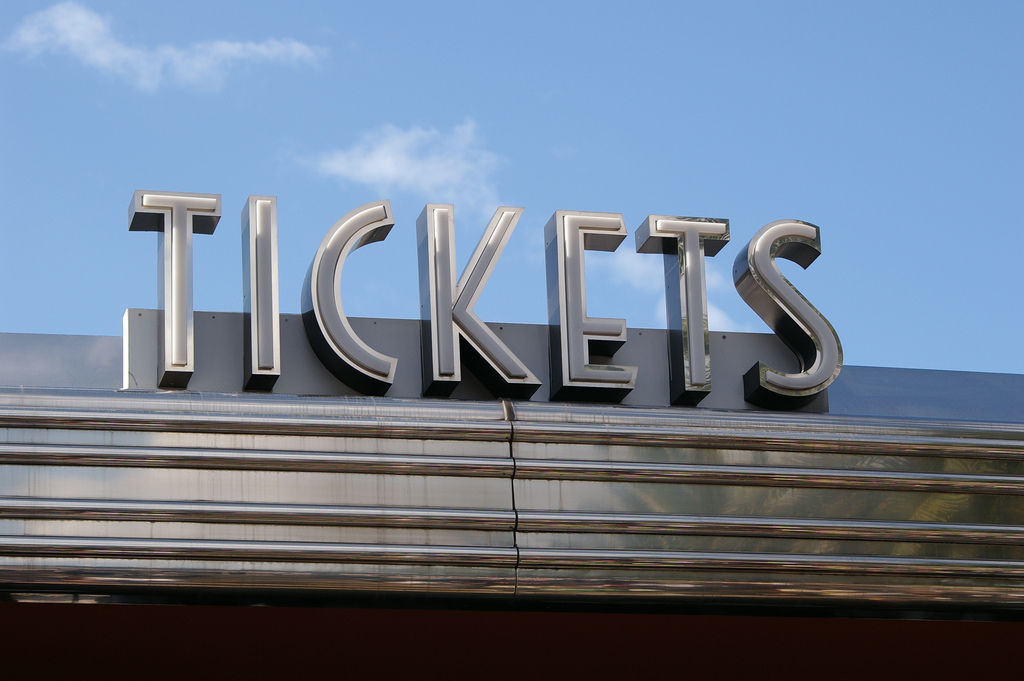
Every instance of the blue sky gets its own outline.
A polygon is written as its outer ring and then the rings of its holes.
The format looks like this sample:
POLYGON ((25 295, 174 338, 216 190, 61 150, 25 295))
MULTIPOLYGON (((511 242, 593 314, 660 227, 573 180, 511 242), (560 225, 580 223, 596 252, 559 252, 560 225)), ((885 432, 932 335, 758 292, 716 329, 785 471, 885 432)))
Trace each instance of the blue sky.
MULTIPOLYGON (((555 209, 620 212, 632 232, 649 213, 729 218, 733 240, 707 266, 712 330, 768 331, 737 295, 729 277, 733 258, 762 225, 788 217, 821 227, 823 254, 808 270, 782 269, 838 330, 847 364, 1024 373, 1020 262, 1024 252, 1024 4, 1016 2, 718 2, 624 3, 578 2, 175 3, 174 8, 133 2, 36 3, 10 0, 0 7, 0 193, 4 214, 0 275, 0 332, 119 335, 123 309, 156 305, 156 237, 127 231, 127 206, 135 189, 220 193, 224 216, 215 234, 195 238, 195 309, 241 310, 239 214, 249 193, 278 196, 282 311, 298 312, 302 278, 324 234, 338 218, 361 204, 387 197, 398 221, 388 240, 359 251, 346 265, 343 298, 350 315, 416 318, 415 220, 426 202, 454 202, 459 262, 464 264, 498 204, 526 209, 477 310, 486 321, 543 322, 546 318, 542 228, 555 209)), ((589 314, 625 318, 633 328, 664 324, 660 258, 634 253, 631 238, 616 253, 587 255, 589 314)))

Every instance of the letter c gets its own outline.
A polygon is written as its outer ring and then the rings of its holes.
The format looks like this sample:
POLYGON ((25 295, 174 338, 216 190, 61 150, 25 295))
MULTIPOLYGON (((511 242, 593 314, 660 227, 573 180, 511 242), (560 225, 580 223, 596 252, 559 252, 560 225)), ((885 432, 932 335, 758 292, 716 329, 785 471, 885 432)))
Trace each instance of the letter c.
POLYGON ((364 205, 347 214, 335 223, 324 238, 306 275, 302 293, 302 317, 310 345, 322 363, 341 381, 364 394, 384 395, 393 383, 398 360, 374 350, 359 338, 352 328, 343 308, 340 292, 340 286, 344 262, 350 253, 368 244, 384 240, 394 224, 390 201, 385 200, 364 205))

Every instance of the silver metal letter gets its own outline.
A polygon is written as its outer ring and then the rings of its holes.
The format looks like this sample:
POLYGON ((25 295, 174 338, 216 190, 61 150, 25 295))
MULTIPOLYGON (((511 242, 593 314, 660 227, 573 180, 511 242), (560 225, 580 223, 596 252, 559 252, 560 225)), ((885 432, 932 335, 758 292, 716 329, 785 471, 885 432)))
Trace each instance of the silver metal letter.
POLYGON ((249 196, 241 215, 241 230, 243 261, 244 360, 244 389, 270 391, 279 377, 281 360, 280 347, 279 292, 277 242, 277 219, 276 196, 249 196))
POLYGON ((670 397, 672 404, 696 405, 711 392, 711 367, 708 332, 706 285, 704 258, 716 255, 729 240, 729 221, 724 219, 681 217, 650 215, 640 226, 635 233, 637 253, 664 253, 667 316, 669 339, 670 397))
POLYGON ((842 348, 834 328, 780 272, 774 261, 778 256, 792 261, 806 269, 820 254, 820 230, 816 225, 794 220, 771 222, 759 231, 735 260, 733 274, 736 289, 745 301, 797 355, 802 370, 797 373, 781 373, 758 361, 744 376, 745 400, 760 406, 776 408, 795 408, 809 402, 836 378, 842 367, 842 348))
POLYGON ((614 251, 628 234, 621 214, 582 212, 556 211, 545 228, 551 371, 551 399, 619 402, 634 388, 637 367, 592 363, 591 352, 609 358, 626 341, 627 333, 625 319, 589 318, 586 313, 584 250, 614 251))
POLYGON ((193 233, 212 234, 221 216, 221 196, 217 194, 151 192, 138 190, 134 194, 129 209, 129 231, 158 231, 158 307, 161 311, 161 329, 158 335, 158 386, 164 388, 186 388, 194 370, 192 243, 193 233))
POLYGON ((302 292, 302 312, 304 325, 309 342, 320 360, 338 379, 364 394, 383 395, 392 386, 398 359, 383 354, 371 348, 355 334, 344 311, 340 293, 342 270, 345 260, 351 252, 371 243, 383 240, 395 224, 390 203, 385 200, 364 205, 347 214, 333 225, 323 240, 307 273, 302 292))
POLYGON ((449 396, 461 380, 461 345, 470 350, 465 357, 468 367, 495 396, 527 399, 540 387, 540 381, 531 372, 475 313, 473 309, 503 250, 522 212, 522 208, 501 207, 496 211, 456 287, 455 275, 454 208, 451 204, 427 204, 417 221, 421 314, 421 335, 423 395, 449 396))

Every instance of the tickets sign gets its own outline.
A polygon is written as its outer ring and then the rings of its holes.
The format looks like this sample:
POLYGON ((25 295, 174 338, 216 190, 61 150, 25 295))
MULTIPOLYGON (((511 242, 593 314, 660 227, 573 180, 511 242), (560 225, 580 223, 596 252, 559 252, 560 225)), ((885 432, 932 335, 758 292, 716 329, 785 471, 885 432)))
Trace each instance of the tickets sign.
MULTIPOLYGON (((535 372, 510 349, 473 310, 524 209, 499 206, 462 275, 456 276, 454 206, 428 203, 417 220, 423 396, 450 396, 468 368, 494 396, 527 399, 542 385, 535 372)), ((551 400, 619 402, 636 386, 637 367, 614 364, 614 354, 627 340, 625 320, 587 316, 584 250, 615 251, 629 235, 621 213, 556 211, 545 226, 551 400)), ((795 354, 801 370, 785 373, 759 361, 742 375, 745 400, 768 408, 795 408, 810 402, 834 380, 842 367, 842 348, 834 328, 779 271, 776 258, 792 260, 806 269, 821 252, 819 227, 799 220, 780 220, 762 227, 736 257, 732 273, 737 292, 795 354)), ((710 393, 712 386, 704 259, 716 255, 731 238, 728 219, 649 215, 635 231, 636 252, 663 256, 667 306, 670 398, 674 405, 695 405, 710 393)), ((395 222, 389 201, 364 204, 342 217, 328 230, 314 256, 302 288, 302 318, 309 344, 325 367, 348 386, 367 395, 385 395, 394 381, 398 360, 371 347, 353 329, 343 307, 340 288, 342 270, 351 252, 387 237, 395 222)), ((135 191, 129 210, 129 230, 158 232, 158 306, 163 317, 158 339, 158 386, 185 389, 194 370, 192 243, 194 234, 213 234, 221 216, 221 195, 146 191, 135 191)), ((245 390, 271 390, 281 373, 276 197, 249 196, 241 213, 245 331, 245 390)))

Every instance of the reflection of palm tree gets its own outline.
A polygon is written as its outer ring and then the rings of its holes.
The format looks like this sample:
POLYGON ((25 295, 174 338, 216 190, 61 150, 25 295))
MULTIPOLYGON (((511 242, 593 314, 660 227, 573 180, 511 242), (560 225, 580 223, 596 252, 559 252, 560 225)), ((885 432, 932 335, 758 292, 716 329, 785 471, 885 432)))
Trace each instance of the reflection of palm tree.
MULTIPOLYGON (((947 523, 976 521, 980 518, 989 519, 982 515, 971 513, 973 502, 979 496, 960 493, 934 493, 927 495, 914 509, 908 520, 922 522, 947 523)), ((946 457, 941 460, 941 472, 968 474, 984 474, 998 472, 995 465, 976 459, 946 457)), ((926 548, 920 544, 901 542, 893 545, 892 555, 918 555, 926 552, 926 548)), ((947 545, 945 554, 953 554, 957 557, 977 557, 980 547, 971 547, 959 545, 947 545)))
MULTIPOLYGON (((948 524, 1020 524, 1018 498, 998 495, 920 491, 714 485, 650 485, 642 485, 643 491, 629 484, 620 488, 621 495, 629 497, 624 506, 659 515, 678 514, 682 506, 693 510, 689 512, 710 517, 797 518, 820 520, 824 524, 831 520, 870 520, 948 524)), ((869 535, 859 539, 824 535, 819 538, 782 538, 753 530, 744 536, 720 535, 712 529, 704 536, 649 536, 637 542, 651 549, 696 550, 818 554, 823 555, 881 555, 1024 559, 1024 547, 966 543, 875 540, 869 535)), ((842 467, 883 472, 914 470, 956 474, 1018 474, 1016 462, 956 457, 920 458, 894 454, 844 458, 842 467)), ((835 456, 800 453, 741 452, 708 449, 691 451, 691 461, 709 464, 741 463, 748 465, 785 465, 814 468, 835 456)), ((652 460, 665 460, 655 455, 652 460)))

